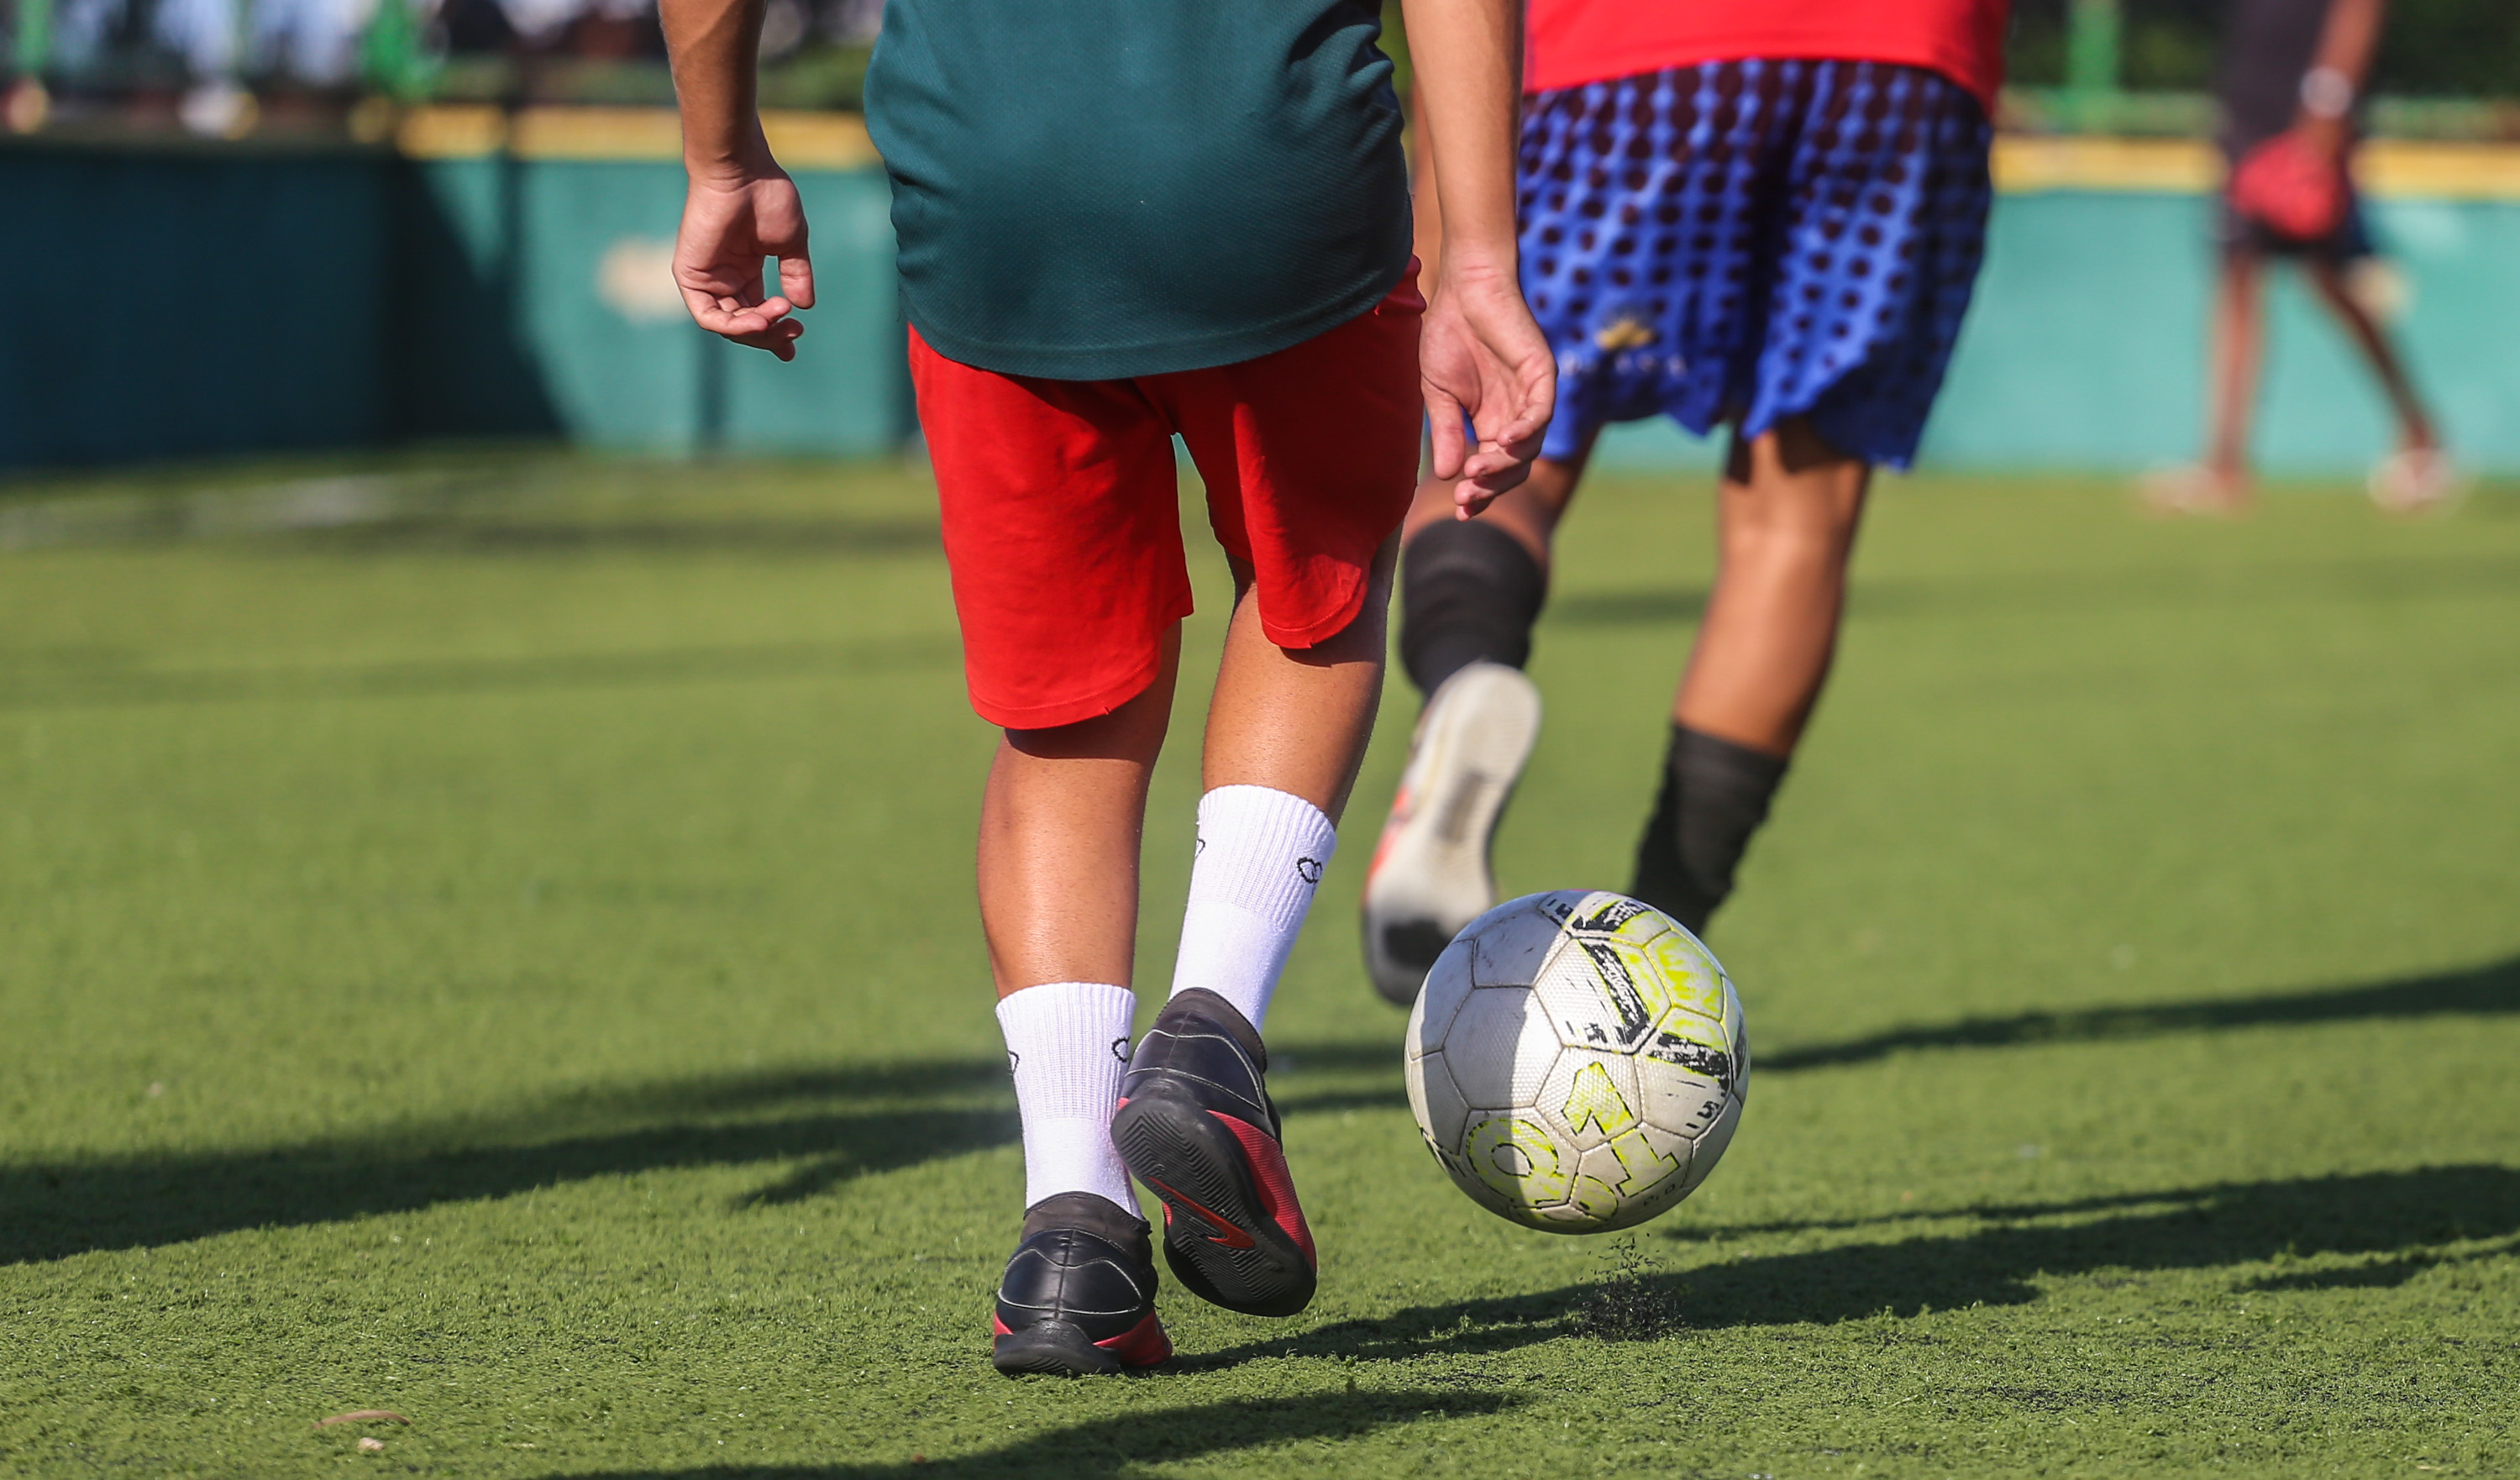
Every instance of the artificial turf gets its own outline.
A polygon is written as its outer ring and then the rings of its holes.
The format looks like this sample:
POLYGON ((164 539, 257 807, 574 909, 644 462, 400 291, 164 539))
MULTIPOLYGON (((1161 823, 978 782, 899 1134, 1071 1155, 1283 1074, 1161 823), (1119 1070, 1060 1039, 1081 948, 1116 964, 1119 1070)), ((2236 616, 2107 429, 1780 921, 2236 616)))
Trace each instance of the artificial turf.
MULTIPOLYGON (((1713 941, 1738 980, 1762 1052, 1741 1135, 1704 1191, 1626 1244, 1519 1231, 1472 1207, 1418 1149, 1399 1087, 1398 1024, 1360 974, 1353 899, 1416 702, 1395 684, 1356 812, 1272 1021, 1290 1153, 1325 1252, 1321 1299, 1291 1322, 1240 1319, 1166 1294, 1182 1358, 1156 1375, 1096 1382, 1001 1379, 985 1364, 987 1301, 1018 1213, 1019 1160, 967 877, 979 776, 994 736, 967 712, 927 491, 905 471, 469 456, 328 479, 320 470, 164 475, 133 488, 17 484, 1 501, 0 649, 0 1462, 5 1473, 936 1476, 2520 1474, 2520 492, 2489 488, 2452 520, 2392 525, 2339 490, 2282 492, 2241 524, 2147 523, 2099 481, 1915 479, 1880 490, 1835 687, 1713 941), (370 1407, 412 1421, 314 1427, 370 1407)), ((1708 573, 1708 498, 1695 478, 1601 480, 1585 494, 1535 661, 1552 718, 1500 844, 1509 889, 1619 884, 1652 780, 1666 694, 1708 573)), ((1153 805, 1142 981, 1160 987, 1186 876, 1199 686, 1190 682, 1153 805)), ((1217 643, 1222 566, 1201 555, 1191 672, 1217 643)))

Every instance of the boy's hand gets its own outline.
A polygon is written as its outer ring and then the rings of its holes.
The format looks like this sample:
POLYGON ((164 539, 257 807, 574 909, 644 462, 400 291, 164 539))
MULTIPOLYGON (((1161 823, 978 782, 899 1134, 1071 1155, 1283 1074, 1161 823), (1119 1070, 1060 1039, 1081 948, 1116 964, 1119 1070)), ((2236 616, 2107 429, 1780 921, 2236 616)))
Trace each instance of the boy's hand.
POLYGON ((804 327, 788 314, 814 306, 814 292, 804 213, 794 182, 774 163, 767 162, 723 176, 693 173, 674 255, 674 276, 696 323, 735 342, 770 351, 783 361, 791 361, 804 327), (777 256, 782 295, 764 296, 763 258, 777 256))
POLYGON ((1433 476, 1455 480, 1456 517, 1468 518, 1526 478, 1552 412, 1555 386, 1553 355, 1533 320, 1513 275, 1457 247, 1446 256, 1420 331, 1421 386, 1430 424, 1433 476), (1464 433, 1465 417, 1477 440, 1473 447, 1464 433))

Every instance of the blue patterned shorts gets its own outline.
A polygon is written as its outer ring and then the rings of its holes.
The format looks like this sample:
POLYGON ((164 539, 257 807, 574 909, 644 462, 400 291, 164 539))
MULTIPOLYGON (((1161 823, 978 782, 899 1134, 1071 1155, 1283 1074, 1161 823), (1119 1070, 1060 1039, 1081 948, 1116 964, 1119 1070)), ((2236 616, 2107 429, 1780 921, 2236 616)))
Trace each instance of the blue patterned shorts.
POLYGON ((1989 122, 1971 94, 1935 72, 1886 64, 1755 60, 1698 65, 1539 93, 1527 102, 1520 156, 1520 245, 1524 291, 1558 358, 1559 401, 1543 455, 1575 458, 1602 424, 1668 414, 1699 435, 1731 420, 1749 437, 1802 415, 1841 453, 1904 469, 1911 463, 1973 288, 1991 201, 1989 122))

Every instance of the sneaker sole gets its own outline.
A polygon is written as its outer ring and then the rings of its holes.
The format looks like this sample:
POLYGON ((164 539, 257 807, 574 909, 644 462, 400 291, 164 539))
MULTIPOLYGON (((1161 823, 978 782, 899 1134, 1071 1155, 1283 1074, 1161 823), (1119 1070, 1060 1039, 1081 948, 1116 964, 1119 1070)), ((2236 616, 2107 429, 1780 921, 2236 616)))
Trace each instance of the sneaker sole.
POLYGON ((1121 1103, 1111 1126, 1112 1141, 1132 1175, 1164 1201, 1166 1261, 1185 1288, 1213 1304, 1247 1315, 1286 1318, 1306 1308, 1319 1281, 1306 1232, 1298 1238, 1280 1219, 1290 1213, 1296 1230, 1304 1228, 1282 1152, 1264 1132, 1198 1104, 1185 1092, 1156 1083, 1121 1103))
POLYGON ((996 1325, 991 1364, 1005 1374, 1109 1375, 1128 1369, 1154 1366, 1168 1359, 1174 1350, 1158 1317, 1150 1312, 1139 1324, 1123 1335, 1099 1343, 1088 1340, 1083 1330, 1069 1322, 1048 1318, 1017 1331, 996 1325))
POLYGON ((1403 1008, 1413 1005, 1429 967, 1460 929, 1496 903, 1497 889, 1488 858, 1493 832, 1537 740, 1543 711, 1538 689, 1520 669, 1480 661, 1450 677, 1430 699, 1402 788, 1412 801, 1409 819, 1387 821, 1366 886, 1363 914, 1369 972, 1382 997, 1403 1008))

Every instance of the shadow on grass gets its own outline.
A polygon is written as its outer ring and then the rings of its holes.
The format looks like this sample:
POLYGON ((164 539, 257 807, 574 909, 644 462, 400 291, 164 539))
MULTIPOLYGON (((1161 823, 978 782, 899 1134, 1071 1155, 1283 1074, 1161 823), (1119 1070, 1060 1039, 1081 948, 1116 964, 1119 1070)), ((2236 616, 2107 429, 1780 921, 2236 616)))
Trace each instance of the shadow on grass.
POLYGON ((2445 1014, 2496 1014, 2520 1012, 2520 957, 2465 969, 2369 985, 2272 995, 1972 1018, 1943 1025, 1896 1029, 1846 1042, 1784 1050, 1758 1057, 1755 1072, 1781 1072, 1863 1063, 1907 1051, 1997 1047, 2033 1043, 2093 1041, 2249 1027, 2315 1024, 2373 1018, 2412 1018, 2445 1014))
MULTIPOLYGON (((2341 559, 2261 560, 2240 566, 2141 563, 2109 568, 2002 572, 1936 580, 1857 580, 1848 593, 1849 619, 2053 615, 2206 605, 2257 605, 2272 597, 2298 601, 2305 591, 2344 602, 2452 599, 2507 594, 2520 570, 2507 557, 2404 554, 2341 559)), ((1543 619, 1548 623, 1586 627, 1678 627, 1701 620, 1710 592, 1700 587, 1645 585, 1566 593, 1552 598, 1543 619)))
POLYGON ((630 552, 818 558, 852 555, 942 554, 940 526, 933 517, 881 518, 765 516, 732 519, 643 519, 600 518, 529 520, 512 517, 450 516, 408 516, 295 534, 290 543, 309 553, 392 555, 433 553, 544 555, 626 551, 630 552))
POLYGON ((851 643, 787 643, 540 655, 515 658, 425 659, 359 664, 179 670, 100 667, 14 672, 0 696, 0 710, 67 710, 140 704, 181 704, 566 691, 859 676, 950 667, 958 661, 959 647, 951 635, 919 635, 851 643))
POLYGON ((580 1472, 563 1480, 968 1480, 1013 1475, 1112 1476, 1146 1465, 1187 1460, 1285 1442, 1353 1439, 1382 1428, 1425 1418, 1483 1416, 1508 1409, 1510 1398, 1430 1391, 1350 1393, 1314 1398, 1243 1400, 1188 1408, 1118 1414, 1054 1431, 972 1455, 879 1464, 730 1466, 580 1472))
MULTIPOLYGON (((1018 1135, 1002 1064, 994 1056, 838 1069, 705 1076, 578 1096, 518 1112, 262 1149, 0 1165, 0 1264, 52 1259, 94 1250, 178 1242, 253 1227, 299 1226, 517 1193, 600 1177, 673 1169, 787 1163, 770 1182, 735 1199, 737 1207, 771 1207, 832 1193, 860 1178, 1015 1142, 1018 1135)), ((2520 959, 2461 971, 2327 991, 1977 1019, 1770 1054, 1757 1066, 1765 1074, 1862 1063, 1909 1051, 2109 1039, 2270 1025, 2520 1011, 2520 959)), ((1398 1055, 1389 1045, 1328 1042, 1281 1046, 1280 1107, 1289 1115, 1403 1105, 1398 1055)), ((1884 1275, 1878 1288, 1894 1292, 1912 1283, 1884 1275)))
MULTIPOLYGON (((172 1243, 254 1227, 306 1225, 517 1193, 589 1179, 670 1169, 795 1163, 773 1182, 734 1200, 739 1207, 779 1205, 833 1191, 858 1178, 1017 1142, 1017 1127, 1003 1061, 993 1056, 835 1069, 707 1076, 570 1097, 509 1115, 405 1128, 396 1136, 313 1142, 254 1150, 0 1166, 0 1264, 54 1259, 95 1250, 172 1243)), ((1280 1107, 1290 1115, 1403 1104, 1396 1053, 1385 1047, 1296 1043, 1282 1054, 1302 1067, 1285 1077, 1280 1107)))
MULTIPOLYGON (((1699 1328, 1833 1323, 1883 1315, 1903 1318, 1977 1304, 2021 1305, 2038 1299, 2040 1278, 2120 1269, 2136 1273, 2226 1268, 2290 1256, 2387 1255, 2348 1271, 2290 1277, 2251 1288, 2328 1288, 2395 1285, 2452 1258, 2429 1247, 2456 1241, 2520 1236, 2520 1172, 2498 1166, 2469 1165, 2388 1173, 2225 1185, 2103 1198, 1909 1215, 1876 1221, 1885 1233, 1915 1218, 1976 1219, 1987 1225, 1966 1233, 1881 1239, 1822 1249, 1757 1255, 1643 1278, 1683 1325, 1699 1328)), ((1594 1287, 1578 1283, 1535 1294, 1413 1308, 1379 1320, 1356 1320, 1177 1362, 1186 1370, 1226 1368, 1259 1357, 1305 1356, 1391 1359, 1504 1351, 1573 1334, 1568 1318, 1594 1287)))

